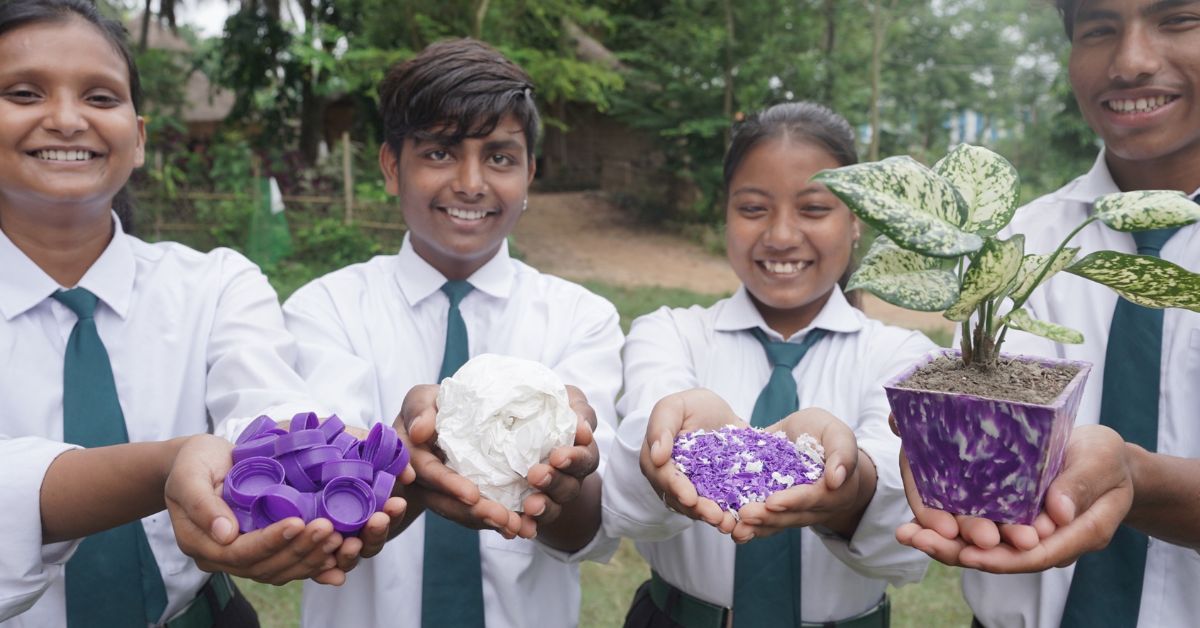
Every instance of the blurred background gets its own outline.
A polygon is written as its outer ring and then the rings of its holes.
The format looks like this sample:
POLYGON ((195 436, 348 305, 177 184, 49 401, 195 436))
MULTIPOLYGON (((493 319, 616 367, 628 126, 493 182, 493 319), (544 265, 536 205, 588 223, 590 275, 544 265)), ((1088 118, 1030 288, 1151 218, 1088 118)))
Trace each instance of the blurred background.
MULTIPOLYGON (((204 250, 217 246, 237 247, 263 266, 282 298, 319 274, 396 249, 405 230, 401 216, 384 191, 376 160, 381 136, 376 87, 387 67, 443 37, 475 36, 496 46, 532 74, 545 121, 531 206, 510 242, 515 254, 542 270, 579 281, 616 303, 624 322, 661 305, 707 304, 735 290, 738 284, 723 259, 721 161, 732 123, 765 106, 795 99, 829 104, 853 123, 864 161, 904 153, 930 164, 955 143, 987 145, 1012 161, 1022 176, 1023 203, 1086 171, 1098 148, 1077 110, 1063 71, 1068 43, 1050 0, 240 0, 96 0, 128 26, 147 93, 148 160, 135 177, 138 235, 149 240, 172 238, 204 250)), ((618 626, 636 586, 649 572, 628 543, 609 566, 585 565, 583 626, 618 626)), ((896 591, 895 626, 968 624, 952 569, 934 568, 924 583, 896 591)), ((248 585, 267 626, 297 623, 299 588, 248 585)), ((949 323, 940 317, 902 312, 867 298, 868 314, 922 330, 944 345, 950 341, 949 323)))

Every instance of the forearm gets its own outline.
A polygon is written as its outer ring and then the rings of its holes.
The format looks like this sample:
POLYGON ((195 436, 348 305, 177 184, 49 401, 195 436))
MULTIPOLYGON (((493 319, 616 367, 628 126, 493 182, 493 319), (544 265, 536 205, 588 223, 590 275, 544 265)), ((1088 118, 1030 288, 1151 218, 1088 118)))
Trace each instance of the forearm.
POLYGON ((585 478, 581 486, 579 496, 564 506, 562 513, 554 522, 543 526, 539 526, 537 539, 551 548, 570 553, 576 552, 589 544, 599 529, 601 522, 601 500, 602 482, 599 474, 591 474, 585 478))
POLYGON ((1151 453, 1138 446, 1126 443, 1125 448, 1134 484, 1133 503, 1124 523, 1162 540, 1191 548, 1200 548, 1200 460, 1151 453))
POLYGON ((97 448, 66 451, 54 460, 43 479, 40 496, 43 543, 52 543, 85 536, 139 519, 164 509, 164 487, 177 453, 187 439, 177 438, 168 441, 133 443, 97 448))

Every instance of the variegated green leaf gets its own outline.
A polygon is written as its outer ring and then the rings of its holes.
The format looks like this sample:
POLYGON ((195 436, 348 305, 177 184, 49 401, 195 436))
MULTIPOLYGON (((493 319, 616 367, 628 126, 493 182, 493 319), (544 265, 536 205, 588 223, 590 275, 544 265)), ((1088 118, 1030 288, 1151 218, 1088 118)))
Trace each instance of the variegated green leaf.
POLYGON ((934 165, 933 170, 954 185, 966 203, 968 211, 964 230, 984 236, 993 236, 1009 223, 1018 206, 1019 186, 1019 177, 1015 168, 1004 157, 984 148, 961 143, 934 165))
POLYGON ((1023 303, 1036 287, 1072 263, 1079 251, 1079 247, 1064 247, 1055 256, 1053 262, 1040 281, 1034 283, 1047 265, 1051 256, 1047 254, 1033 254, 1025 255, 1022 261, 1020 270, 1007 292, 1015 303, 1023 303))
POLYGON ((980 303, 987 299, 1000 294, 1012 281, 1021 267, 1024 242, 1024 235, 1015 235, 1007 240, 988 238, 979 252, 972 258, 971 263, 964 276, 958 300, 944 312, 944 316, 950 320, 959 321, 966 320, 980 303))
POLYGON ((954 272, 946 268, 946 260, 928 257, 902 248, 881 235, 876 240, 847 285, 848 290, 863 289, 896 306, 919 311, 941 311, 956 301, 958 294, 958 281, 954 272))
POLYGON ((1157 257, 1134 255, 1109 251, 1099 251, 1089 255, 1067 268, 1066 271, 1106 285, 1131 302, 1148 307, 1162 308, 1177 307, 1200 312, 1200 275, 1157 257))
POLYGON ((877 162, 849 166, 820 172, 813 179, 822 183, 847 204, 855 214, 903 248, 927 255, 939 257, 956 257, 976 251, 982 246, 982 238, 960 228, 966 218, 966 204, 950 183, 909 157, 894 157, 877 162))
POLYGON ((1118 231, 1137 231, 1177 227, 1187 225, 1200 220, 1200 205, 1181 193, 1174 191, 1153 190, 1110 194, 1099 198, 1095 205, 1095 216, 1109 226, 1118 231))
POLYGON ((1045 321, 1035 319, 1023 308, 1010 312, 1003 320, 1009 327, 1037 335, 1063 344, 1080 344, 1085 340, 1082 333, 1067 327, 1045 321))

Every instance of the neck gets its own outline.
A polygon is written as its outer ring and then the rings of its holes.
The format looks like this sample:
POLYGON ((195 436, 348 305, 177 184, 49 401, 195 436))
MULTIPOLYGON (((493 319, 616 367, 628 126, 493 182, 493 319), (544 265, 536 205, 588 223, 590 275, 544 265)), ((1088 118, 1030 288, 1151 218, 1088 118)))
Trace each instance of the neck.
POLYGON ((1176 190, 1190 195, 1200 188, 1200 168, 1196 168, 1200 161, 1200 149, 1186 155, 1173 155, 1151 160, 1125 160, 1111 153, 1106 153, 1106 163, 1115 183, 1121 191, 1156 190, 1176 190))
POLYGON ((502 244, 483 254, 469 258, 465 258, 444 254, 435 248, 416 238, 412 238, 411 242, 415 253, 428 263, 449 280, 466 280, 495 256, 499 251, 502 244))
POLYGON ((752 294, 749 296, 768 327, 779 334, 786 340, 801 330, 811 325, 832 294, 832 289, 812 302, 796 308, 788 309, 778 309, 765 304, 752 294))
POLYGON ((11 212, 1 212, 0 217, 0 228, 14 245, 61 286, 74 287, 105 250, 115 233, 109 212, 100 213, 86 220, 78 220, 57 224, 47 224, 43 221, 30 220, 35 214, 11 212))

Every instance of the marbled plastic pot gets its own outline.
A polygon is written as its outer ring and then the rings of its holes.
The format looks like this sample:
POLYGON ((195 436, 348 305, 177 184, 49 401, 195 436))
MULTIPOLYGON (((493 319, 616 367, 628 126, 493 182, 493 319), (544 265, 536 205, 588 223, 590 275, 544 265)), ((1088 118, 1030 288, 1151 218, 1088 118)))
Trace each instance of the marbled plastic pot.
POLYGON ((1047 365, 1073 365, 1081 369, 1053 402, 1046 405, 991 399, 972 395, 900 388, 896 387, 923 366, 944 355, 962 359, 958 350, 942 349, 929 354, 884 385, 922 502, 928 507, 1008 523, 1031 524, 1040 511, 1047 487, 1061 469, 1065 448, 1092 364, 1085 362, 1048 359, 1002 353, 1002 357, 1047 365))

